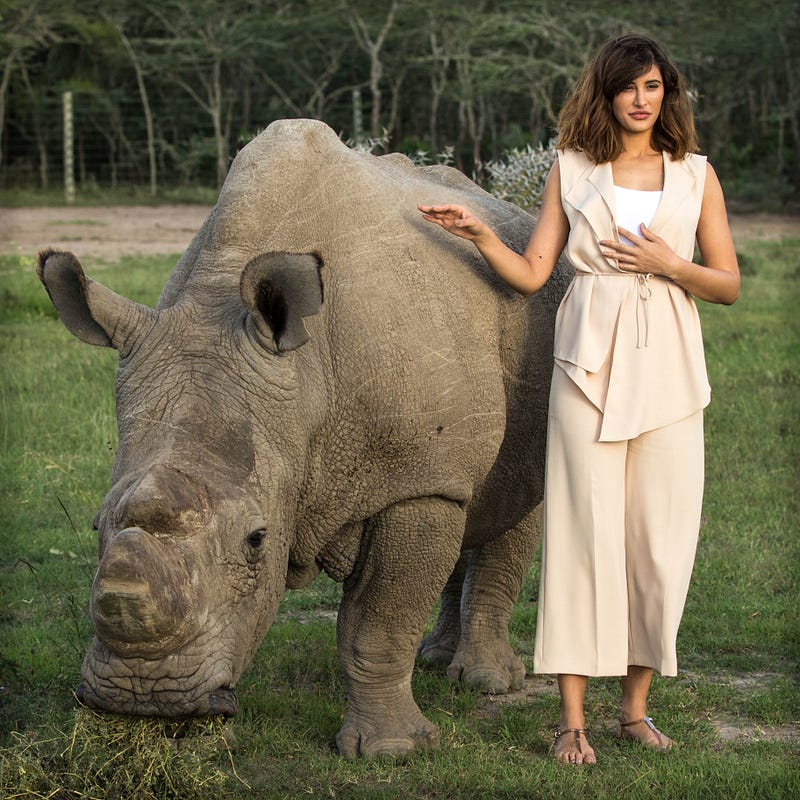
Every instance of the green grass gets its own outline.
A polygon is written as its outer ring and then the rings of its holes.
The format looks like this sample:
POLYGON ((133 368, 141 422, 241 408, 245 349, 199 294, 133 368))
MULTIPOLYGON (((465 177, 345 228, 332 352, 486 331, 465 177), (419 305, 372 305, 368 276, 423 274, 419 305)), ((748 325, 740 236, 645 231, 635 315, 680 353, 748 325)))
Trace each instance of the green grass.
MULTIPOLYGON (((27 257, 0 257, 1 454, 0 539, 0 797, 233 798, 536 798, 800 798, 800 704, 798 700, 798 388, 797 355, 800 351, 800 240, 743 245, 743 296, 733 308, 701 305, 714 399, 706 414, 707 478, 704 519, 696 567, 679 640, 680 676, 654 681, 651 709, 660 725, 682 744, 667 757, 619 743, 612 733, 619 695, 615 679, 591 682, 587 711, 601 765, 583 770, 560 767, 547 758, 559 704, 552 685, 537 677, 532 690, 508 702, 455 686, 436 670, 420 667, 413 676, 418 704, 442 730, 442 749, 403 760, 345 761, 336 756, 333 743, 345 708, 330 614, 339 600, 339 587, 326 578, 286 597, 277 620, 239 686, 240 713, 231 726, 238 743, 230 749, 228 732, 219 721, 207 721, 178 747, 163 725, 77 710, 72 692, 91 633, 86 611, 97 546, 90 524, 107 487, 116 441, 113 396, 115 352, 79 344, 59 323, 27 257), (742 731, 735 739, 718 736, 722 724, 742 731)), ((86 263, 86 272, 136 300, 153 305, 176 256, 86 263)), ((534 565, 515 610, 511 634, 518 652, 531 665, 538 581, 534 565)))

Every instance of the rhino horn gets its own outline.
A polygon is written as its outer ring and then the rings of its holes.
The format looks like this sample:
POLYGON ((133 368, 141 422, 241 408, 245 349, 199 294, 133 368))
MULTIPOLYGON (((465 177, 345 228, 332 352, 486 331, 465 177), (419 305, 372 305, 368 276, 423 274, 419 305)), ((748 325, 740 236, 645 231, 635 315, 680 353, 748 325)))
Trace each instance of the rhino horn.
POLYGON ((298 348, 310 338, 302 318, 318 314, 323 302, 323 286, 320 272, 323 262, 317 254, 307 253, 269 252, 257 256, 246 265, 240 278, 240 291, 243 303, 248 313, 248 327, 256 339, 269 349, 279 352, 287 352, 298 348))
POLYGON ((140 528, 128 528, 116 534, 103 555, 92 587, 90 613, 96 634, 108 647, 122 656, 151 658, 170 652, 185 641, 193 629, 191 600, 192 577, 185 564, 176 558, 168 546, 140 528))
POLYGON ((148 470, 122 495, 115 510, 117 517, 129 525, 140 526, 155 534, 179 534, 185 530, 191 530, 192 525, 203 525, 208 519, 209 501, 206 491, 179 470, 163 464, 155 464, 148 470))
POLYGON ((47 249, 38 255, 37 274, 45 287, 61 320, 70 332, 79 339, 91 345, 113 347, 123 355, 127 354, 141 335, 150 328, 157 314, 153 310, 124 298, 98 283, 87 278, 78 260, 72 253, 47 249))

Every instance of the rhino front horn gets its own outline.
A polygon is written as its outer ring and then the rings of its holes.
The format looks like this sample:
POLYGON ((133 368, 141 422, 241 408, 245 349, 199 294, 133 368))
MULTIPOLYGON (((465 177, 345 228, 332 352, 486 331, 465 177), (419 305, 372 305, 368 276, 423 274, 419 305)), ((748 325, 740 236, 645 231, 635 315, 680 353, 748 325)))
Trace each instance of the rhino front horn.
POLYGON ((96 635, 114 652, 123 657, 154 658, 174 651, 191 637, 193 630, 193 615, 188 590, 192 581, 186 565, 182 563, 151 535, 138 528, 128 528, 116 534, 103 555, 92 587, 90 613, 96 635))

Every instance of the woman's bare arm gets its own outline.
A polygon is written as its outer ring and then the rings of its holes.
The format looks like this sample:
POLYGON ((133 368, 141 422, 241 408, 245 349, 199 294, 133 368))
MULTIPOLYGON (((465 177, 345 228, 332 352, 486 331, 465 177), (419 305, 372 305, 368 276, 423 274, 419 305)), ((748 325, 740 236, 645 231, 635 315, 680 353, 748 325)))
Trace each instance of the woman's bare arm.
POLYGON ((526 295, 534 293, 546 283, 566 243, 569 230, 568 222, 560 202, 560 179, 558 161, 552 167, 545 186, 541 210, 534 230, 523 254, 519 255, 506 246, 489 226, 462 206, 452 205, 430 206, 418 206, 425 219, 439 225, 449 232, 474 243, 492 269, 515 290, 526 295))

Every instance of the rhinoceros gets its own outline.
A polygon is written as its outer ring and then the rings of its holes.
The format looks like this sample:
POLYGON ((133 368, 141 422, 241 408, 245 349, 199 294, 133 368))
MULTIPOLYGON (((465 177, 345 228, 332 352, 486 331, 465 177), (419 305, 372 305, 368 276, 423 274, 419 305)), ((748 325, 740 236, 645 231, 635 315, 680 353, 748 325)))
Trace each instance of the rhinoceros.
POLYGON ((237 154, 212 212, 177 263, 154 310, 130 301, 87 277, 74 254, 51 250, 40 253, 36 268, 62 321, 81 341, 119 351, 116 391, 119 438, 110 489, 98 513, 99 561, 91 591, 90 614, 95 634, 82 666, 78 697, 89 707, 134 715, 172 717, 235 714, 236 684, 273 621, 285 590, 306 586, 322 571, 344 585, 337 620, 337 649, 346 687, 346 711, 336 743, 343 756, 408 753, 437 746, 439 729, 422 714, 412 695, 411 678, 416 656, 444 664, 451 677, 496 693, 519 687, 526 671, 508 643, 508 621, 537 543, 555 312, 570 275, 562 264, 539 294, 523 299, 498 279, 472 246, 423 221, 417 204, 459 202, 477 211, 514 249, 524 249, 534 221, 526 212, 493 197, 452 167, 417 166, 401 155, 373 156, 350 149, 323 122, 284 119, 272 124, 237 154), (440 595, 441 613, 424 641, 425 624, 440 595))

